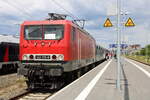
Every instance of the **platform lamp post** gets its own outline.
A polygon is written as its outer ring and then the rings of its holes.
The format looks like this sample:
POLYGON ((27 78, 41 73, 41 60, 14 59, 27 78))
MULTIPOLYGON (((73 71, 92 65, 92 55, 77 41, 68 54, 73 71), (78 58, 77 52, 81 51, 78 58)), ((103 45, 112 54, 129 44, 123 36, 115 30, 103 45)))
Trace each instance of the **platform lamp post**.
POLYGON ((120 85, 120 79, 121 75, 120 74, 121 70, 120 72, 121 69, 120 66, 121 68, 120 63, 120 44, 121 36, 120 38, 121 34, 121 30, 120 25, 121 27, 120 23, 121 15, 121 0, 117 0, 117 88, 119 91, 121 86, 120 85))
MULTIPOLYGON (((121 72, 121 67, 120 64, 121 66, 120 61, 120 52, 121 38, 121 27, 120 23, 121 19, 120 21, 121 17, 121 0, 117 0, 117 82, 116 86, 118 89, 119 91, 120 89, 120 78, 121 74, 120 76, 121 72)), ((107 18, 103 26, 106 27, 112 27, 113 26, 109 18, 107 18)))
MULTIPOLYGON (((117 30, 117 82, 116 86, 118 89, 119 91, 120 89, 120 75, 121 77, 120 73, 121 75, 120 71, 121 73, 121 69, 120 66, 121 68, 120 63, 120 46, 121 42, 120 44, 121 36, 120 38, 121 34, 120 36, 121 32, 120 29, 121 29, 120 25, 121 27, 120 23, 121 15, 121 0, 117 0, 117 28, 116 26, 117 30)), ((113 25, 110 20, 111 19, 107 18, 103 26, 106 27, 112 27, 113 25)))

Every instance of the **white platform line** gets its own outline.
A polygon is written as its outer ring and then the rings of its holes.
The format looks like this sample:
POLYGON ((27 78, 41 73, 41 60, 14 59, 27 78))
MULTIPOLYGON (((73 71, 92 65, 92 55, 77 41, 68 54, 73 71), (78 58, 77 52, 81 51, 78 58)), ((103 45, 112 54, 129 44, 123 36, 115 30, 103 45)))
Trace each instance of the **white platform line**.
POLYGON ((105 67, 101 70, 100 71, 96 76, 86 87, 87 88, 84 88, 80 94, 74 99, 76 100, 85 100, 88 95, 91 91, 97 82, 105 71, 111 62, 113 60, 110 60, 105 67))
POLYGON ((143 72, 150 78, 150 73, 136 64, 132 62, 127 59, 125 60, 132 64, 136 67, 143 72))
MULTIPOLYGON (((86 75, 92 73, 90 72, 94 70, 93 69, 91 70, 85 74, 81 76, 81 77, 77 79, 68 85, 64 87, 64 88, 57 92, 53 95, 46 99, 47 100, 52 100, 55 96, 60 94, 65 91, 66 91, 66 89, 70 87, 75 84, 75 83, 79 81, 86 76, 86 75)), ((96 69, 98 67, 93 68, 96 69)))

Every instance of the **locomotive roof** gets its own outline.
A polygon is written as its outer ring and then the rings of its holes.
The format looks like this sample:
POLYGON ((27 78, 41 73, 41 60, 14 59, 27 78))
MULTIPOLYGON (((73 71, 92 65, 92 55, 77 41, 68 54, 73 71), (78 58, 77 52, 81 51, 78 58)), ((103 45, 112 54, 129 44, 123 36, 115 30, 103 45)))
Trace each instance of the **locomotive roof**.
POLYGON ((54 24, 70 24, 75 27, 76 27, 80 30, 84 32, 84 33, 88 35, 95 40, 87 31, 83 29, 78 25, 72 21, 68 20, 43 20, 41 21, 23 21, 25 22, 21 25, 41 25, 45 24, 43 25, 54 24))
POLYGON ((70 23, 71 25, 72 22, 68 20, 44 20, 40 21, 24 21, 23 25, 37 25, 50 24, 63 24, 70 23))

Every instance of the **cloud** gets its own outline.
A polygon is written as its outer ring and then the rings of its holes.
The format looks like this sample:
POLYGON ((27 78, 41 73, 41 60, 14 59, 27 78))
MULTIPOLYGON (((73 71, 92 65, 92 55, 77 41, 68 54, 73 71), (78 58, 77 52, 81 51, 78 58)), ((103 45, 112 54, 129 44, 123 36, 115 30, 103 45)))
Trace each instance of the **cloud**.
MULTIPOLYGON (((97 43, 98 43, 108 48, 108 44, 112 43, 116 43, 116 39, 117 33, 115 30, 116 22, 116 16, 108 16, 109 15, 116 15, 116 0, 108 0, 110 1, 102 0, 51 0, 23 0, 25 1, 17 0, 0 0, 0 33, 9 33, 14 34, 19 33, 19 29, 18 28, 17 23, 21 23, 25 20, 42 20, 49 16, 46 14, 50 12, 63 13, 74 16, 74 17, 87 20, 85 27, 85 28, 88 32, 92 34, 92 36, 96 39, 97 43), (107 17, 109 17, 112 22, 115 26, 112 28, 104 28, 103 25, 107 17)), ((130 0, 129 2, 123 1, 122 2, 122 9, 130 13, 124 17, 126 21, 130 16, 134 21, 137 27, 131 28, 125 28, 124 34, 125 33, 124 37, 126 37, 127 42, 133 41, 140 44, 145 44, 145 38, 143 34, 150 34, 150 29, 149 31, 150 23, 150 18, 149 20, 150 12, 150 5, 149 7, 150 1, 148 0, 130 0)))

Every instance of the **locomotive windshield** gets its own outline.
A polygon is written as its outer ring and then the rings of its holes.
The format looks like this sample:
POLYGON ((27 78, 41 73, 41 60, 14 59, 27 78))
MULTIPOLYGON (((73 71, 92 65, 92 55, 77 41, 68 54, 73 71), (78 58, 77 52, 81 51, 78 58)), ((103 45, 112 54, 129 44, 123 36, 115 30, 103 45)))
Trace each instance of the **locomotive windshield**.
POLYGON ((44 33, 44 39, 57 39, 57 40, 62 38, 63 37, 64 29, 62 25, 47 25, 43 27, 44 33))
POLYGON ((45 39, 54 40, 52 39, 58 40, 62 38, 63 36, 64 30, 64 26, 62 25, 42 25, 44 26, 38 25, 40 26, 25 26, 25 38, 27 39, 31 39, 29 40, 34 39, 34 40, 37 39, 39 40, 40 39, 45 39))
POLYGON ((26 26, 25 29, 25 38, 28 39, 42 39, 42 33, 41 26, 26 26))

